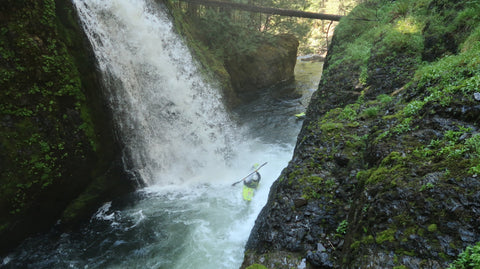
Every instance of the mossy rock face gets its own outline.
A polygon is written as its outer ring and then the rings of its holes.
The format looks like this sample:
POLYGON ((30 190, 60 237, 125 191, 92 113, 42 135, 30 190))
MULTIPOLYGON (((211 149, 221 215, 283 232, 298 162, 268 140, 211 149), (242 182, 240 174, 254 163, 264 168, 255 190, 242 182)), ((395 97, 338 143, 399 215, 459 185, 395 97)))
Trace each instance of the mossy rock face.
POLYGON ((202 66, 207 79, 212 78, 210 82, 222 89, 222 96, 227 109, 233 109, 242 103, 251 99, 264 89, 292 81, 294 77, 294 71, 299 43, 298 39, 293 34, 277 34, 266 32, 259 32, 257 28, 238 24, 227 18, 231 15, 228 10, 211 12, 208 8, 205 14, 199 16, 174 1, 163 0, 164 4, 169 9, 176 28, 185 39, 194 56, 202 66))
MULTIPOLYGON (((467 1, 371 1, 359 6, 337 26, 318 91, 312 97, 297 143, 292 160, 272 187, 269 199, 257 220, 246 246, 245 265, 261 262, 267 253, 283 253, 284 258, 293 255, 306 260, 307 268, 446 268, 463 249, 480 241, 480 229, 476 223, 480 215, 480 182, 480 128, 478 119, 480 103, 475 99, 480 85, 480 48, 478 34, 480 27, 480 16, 473 16, 471 21, 464 21, 465 14, 480 14, 480 5, 467 1), (469 31, 454 35, 452 44, 457 44, 454 50, 445 45, 436 52, 432 52, 428 39, 432 32, 445 27, 464 28, 468 23, 469 31), (371 20, 364 22, 365 27, 359 27, 358 15, 378 21, 374 28, 371 20), (421 62, 426 53, 433 57, 427 62, 421 62), (455 6, 453 13, 446 7, 455 6), (430 10, 444 10, 438 14, 430 10), (449 22, 454 26, 442 25, 449 22)), ((282 256, 275 256, 276 261, 281 261, 282 256)))
POLYGON ((268 269, 264 266, 259 264, 254 264, 250 266, 245 269, 268 269))
POLYGON ((201 21, 196 20, 196 17, 189 16, 188 11, 185 15, 181 8, 172 1, 164 0, 163 2, 169 11, 176 30, 180 35, 186 39, 186 42, 194 57, 202 67, 201 69, 204 73, 206 80, 222 90, 222 99, 227 108, 228 109, 232 109, 239 105, 241 101, 232 86, 230 75, 228 73, 225 68, 224 57, 220 57, 216 54, 218 51, 210 49, 208 35, 204 33, 209 31, 208 27, 203 27, 201 21))
POLYGON ((100 84, 94 69, 95 61, 77 21, 76 13, 70 1, 32 1, 3 1, 0 11, 0 71, 0 120, 0 149, 0 234, 3 239, 0 245, 0 252, 7 251, 28 235, 48 229, 61 218, 64 210, 91 184, 102 186, 90 201, 69 214, 69 218, 63 221, 64 227, 71 227, 88 218, 100 202, 131 189, 132 185, 124 174, 119 155, 119 145, 114 142, 109 112, 104 103, 100 84))
POLYGON ((260 45, 252 52, 238 53, 228 58, 225 63, 226 69, 230 75, 233 87, 239 96, 244 96, 256 91, 284 82, 291 81, 294 77, 294 70, 296 62, 297 50, 299 44, 297 39, 292 35, 281 35, 276 37, 274 41, 266 42, 260 45))
POLYGON ((251 258, 254 259, 256 258, 256 254, 247 252, 245 255, 245 260, 240 269, 263 269, 272 268, 283 269, 300 268, 305 265, 305 260, 299 255, 294 254, 280 251, 281 252, 270 252, 262 254, 259 261, 256 263, 250 260, 251 258))

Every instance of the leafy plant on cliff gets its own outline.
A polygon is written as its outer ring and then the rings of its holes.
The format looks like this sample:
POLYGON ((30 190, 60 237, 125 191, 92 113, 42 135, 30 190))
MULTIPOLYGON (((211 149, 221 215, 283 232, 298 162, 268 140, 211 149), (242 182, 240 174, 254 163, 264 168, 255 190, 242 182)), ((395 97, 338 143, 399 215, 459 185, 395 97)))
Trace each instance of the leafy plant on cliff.
POLYGON ((349 225, 347 220, 342 220, 339 224, 336 230, 337 234, 339 234, 341 236, 345 235, 347 233, 348 225, 349 225))
POLYGON ((417 72, 418 84, 418 88, 422 90, 425 88, 427 95, 424 102, 437 102, 443 106, 448 106, 457 97, 461 96, 473 102, 473 94, 478 91, 480 84, 480 58, 479 54, 480 50, 480 44, 475 44, 467 50, 457 55, 448 56, 435 63, 426 66, 417 72))
POLYGON ((475 244, 477 245, 470 246, 465 249, 458 257, 448 268, 449 269, 461 269, 478 268, 480 265, 480 243, 475 244))

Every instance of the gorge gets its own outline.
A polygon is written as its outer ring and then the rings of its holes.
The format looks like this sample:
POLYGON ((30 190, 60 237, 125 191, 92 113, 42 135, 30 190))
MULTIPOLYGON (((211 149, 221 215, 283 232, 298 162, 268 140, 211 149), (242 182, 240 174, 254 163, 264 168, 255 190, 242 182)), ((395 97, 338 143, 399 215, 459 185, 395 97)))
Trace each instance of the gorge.
MULTIPOLYGON (((240 101, 225 89, 230 73, 213 67, 221 78, 219 83, 205 75, 215 61, 200 52, 214 50, 222 65, 239 54, 221 54, 208 38, 195 42, 197 35, 181 30, 183 37, 176 33, 175 27, 187 29, 169 1, 130 0, 8 1, 0 7, 2 78, 0 158, 1 186, 0 206, 1 268, 251 268, 466 268, 477 265, 480 204, 478 176, 480 172, 480 58, 480 1, 432 0, 363 1, 339 22, 328 51, 320 82, 301 82, 305 77, 296 73, 296 80, 250 92, 240 101), (230 185, 250 172, 251 164, 264 162, 261 184, 251 204, 242 200, 239 188, 230 185), (294 114, 306 112, 304 120, 296 120, 294 114), (83 29, 76 23, 77 10, 83 29)), ((252 47, 235 40, 227 44, 248 56, 236 65, 247 65, 252 47)), ((206 9, 191 9, 185 10, 209 15, 206 9)), ((245 79, 232 87, 250 87, 245 79)), ((298 44, 288 41, 286 47, 298 44)))
POLYGON ((125 165, 124 169, 134 183, 141 187, 137 191, 116 196, 101 206, 91 218, 74 229, 65 230, 65 225, 60 222, 50 232, 28 238, 13 252, 8 253, 2 260, 2 268, 63 268, 67 267, 82 268, 208 268, 212 267, 225 268, 239 267, 243 258, 243 248, 254 221, 266 199, 270 185, 290 158, 294 143, 301 124, 293 115, 303 110, 317 82, 307 81, 297 87, 291 84, 275 87, 256 94, 254 99, 228 112, 221 99, 220 91, 205 81, 184 42, 175 32, 165 7, 154 1, 135 0, 131 1, 82 1, 74 2, 98 64, 107 104, 111 109, 115 135, 121 143, 122 151, 118 153, 125 165), (262 170, 262 181, 253 202, 247 203, 241 199, 241 187, 231 187, 232 183, 249 172, 255 162, 269 162, 262 170), (302 93, 292 95, 292 90, 302 93))

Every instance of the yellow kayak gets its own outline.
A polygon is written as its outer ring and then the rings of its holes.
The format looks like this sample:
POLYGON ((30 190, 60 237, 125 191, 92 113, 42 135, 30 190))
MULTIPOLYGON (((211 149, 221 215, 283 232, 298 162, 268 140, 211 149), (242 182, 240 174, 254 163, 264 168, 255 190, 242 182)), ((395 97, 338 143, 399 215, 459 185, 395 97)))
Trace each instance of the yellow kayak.
POLYGON ((242 195, 243 193, 243 199, 246 201, 251 201, 252 197, 253 199, 254 191, 255 189, 248 187, 245 185, 243 185, 243 190, 242 195))

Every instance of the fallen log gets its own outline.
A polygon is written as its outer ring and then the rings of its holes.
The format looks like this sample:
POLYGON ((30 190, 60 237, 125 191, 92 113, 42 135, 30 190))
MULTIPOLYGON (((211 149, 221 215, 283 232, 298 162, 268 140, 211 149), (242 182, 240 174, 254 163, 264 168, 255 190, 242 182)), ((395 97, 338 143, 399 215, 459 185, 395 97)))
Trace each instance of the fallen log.
POLYGON ((263 7, 259 6, 237 3, 219 1, 211 0, 179 0, 181 1, 200 5, 218 7, 235 9, 252 12, 261 13, 294 17, 298 17, 305 18, 325 20, 338 21, 344 16, 340 15, 308 12, 295 10, 290 10, 278 8, 263 7))

